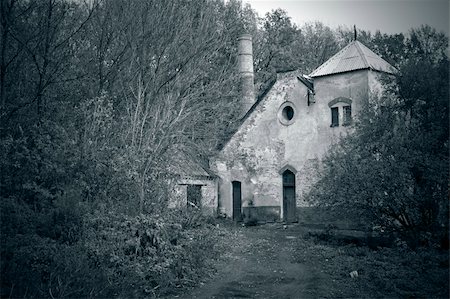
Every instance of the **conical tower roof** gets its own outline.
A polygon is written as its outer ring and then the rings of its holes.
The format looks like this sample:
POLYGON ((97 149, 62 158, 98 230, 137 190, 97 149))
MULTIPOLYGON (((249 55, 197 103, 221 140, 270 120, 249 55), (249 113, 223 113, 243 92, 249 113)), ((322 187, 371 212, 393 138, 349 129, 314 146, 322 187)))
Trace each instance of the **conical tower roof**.
POLYGON ((360 42, 358 41, 353 41, 312 72, 309 76, 312 77, 317 77, 364 69, 369 69, 392 74, 396 73, 396 69, 391 65, 360 42))

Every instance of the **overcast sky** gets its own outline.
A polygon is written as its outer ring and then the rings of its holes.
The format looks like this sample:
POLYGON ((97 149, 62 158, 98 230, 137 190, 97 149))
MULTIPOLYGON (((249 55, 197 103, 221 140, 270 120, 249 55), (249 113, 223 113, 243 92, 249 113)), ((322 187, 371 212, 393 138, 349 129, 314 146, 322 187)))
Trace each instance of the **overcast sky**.
POLYGON ((303 23, 318 20, 335 29, 339 25, 344 25, 351 28, 356 24, 357 28, 371 31, 373 34, 378 29, 383 33, 407 33, 411 27, 417 28, 422 24, 428 24, 433 27, 449 36, 449 0, 314 0, 282 0, 278 1, 272 0, 243 0, 244 3, 248 3, 262 16, 274 9, 279 8, 286 10, 294 23, 301 26, 303 23))

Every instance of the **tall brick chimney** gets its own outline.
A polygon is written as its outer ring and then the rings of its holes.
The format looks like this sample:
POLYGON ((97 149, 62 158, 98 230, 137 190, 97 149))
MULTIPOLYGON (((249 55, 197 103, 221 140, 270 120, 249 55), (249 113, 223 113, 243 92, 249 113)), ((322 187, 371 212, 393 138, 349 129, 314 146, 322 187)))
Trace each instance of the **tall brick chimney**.
POLYGON ((255 101, 254 82, 253 56, 252 45, 252 39, 251 35, 247 34, 242 34, 238 39, 238 65, 240 77, 240 84, 242 99, 242 107, 241 118, 251 108, 255 101))

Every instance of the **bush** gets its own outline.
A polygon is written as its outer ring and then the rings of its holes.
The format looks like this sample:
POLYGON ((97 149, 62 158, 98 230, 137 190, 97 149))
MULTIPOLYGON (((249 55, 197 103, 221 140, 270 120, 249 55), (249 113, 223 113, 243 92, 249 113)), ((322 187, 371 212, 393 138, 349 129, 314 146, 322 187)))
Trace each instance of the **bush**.
POLYGON ((107 284, 106 278, 101 270, 82 245, 73 245, 61 244, 49 238, 43 238, 35 234, 18 235, 13 238, 7 239, 2 244, 2 258, 1 262, 2 280, 1 297, 37 297, 41 298, 48 297, 62 298, 71 297, 95 297, 101 295, 105 295, 102 288, 107 284))
POLYGON ((428 131, 410 117, 409 113, 400 111, 393 98, 384 101, 380 99, 368 103, 363 108, 359 120, 356 124, 352 133, 335 145, 324 160, 318 181, 308 196, 310 202, 338 213, 343 216, 377 226, 384 230, 397 232, 413 246, 430 244, 434 240, 439 242, 438 236, 442 230, 448 229, 448 200, 447 196, 448 166, 448 135, 446 141, 428 131), (433 154, 437 149, 429 147, 428 144, 440 144, 439 152, 433 154), (376 106, 385 105, 382 114, 376 106))
POLYGON ((3 198, 1 202, 2 215, 1 220, 1 297, 94 297, 104 294, 100 286, 105 286, 107 282, 104 275, 80 241, 83 229, 81 216, 76 209, 56 208, 47 212, 37 212, 30 209, 27 205, 12 198, 3 198))
POLYGON ((315 293, 310 297, 331 298, 448 298, 449 289, 448 270, 448 252, 429 248, 418 248, 412 251, 408 246, 384 247, 378 247, 376 251, 372 250, 365 246, 356 246, 352 244, 328 244, 311 237, 299 241, 298 245, 299 249, 296 254, 296 261, 302 263, 307 268, 311 268, 314 277, 315 285, 324 286, 314 289, 315 293), (357 270, 359 277, 351 279, 350 272, 357 270))
POLYGON ((204 221, 200 221, 201 216, 195 212, 179 211, 171 214, 161 215, 143 215, 131 216, 114 213, 91 215, 87 223, 88 228, 86 241, 90 252, 94 254, 101 264, 108 276, 112 288, 116 293, 126 297, 141 297, 145 295, 154 295, 167 292, 181 286, 195 284, 207 266, 208 260, 215 255, 213 234, 208 225, 204 221))
POLYGON ((172 291, 183 286, 195 284, 209 267, 209 263, 216 254, 215 241, 214 219, 202 215, 200 211, 182 210, 174 210, 161 215, 143 215, 131 216, 111 210, 106 213, 100 211, 83 215, 78 208, 71 208, 67 205, 55 206, 52 210, 38 212, 31 210, 27 205, 10 198, 1 202, 2 215, 1 220, 1 297, 52 297, 56 298, 75 297, 131 297, 154 296, 172 291))

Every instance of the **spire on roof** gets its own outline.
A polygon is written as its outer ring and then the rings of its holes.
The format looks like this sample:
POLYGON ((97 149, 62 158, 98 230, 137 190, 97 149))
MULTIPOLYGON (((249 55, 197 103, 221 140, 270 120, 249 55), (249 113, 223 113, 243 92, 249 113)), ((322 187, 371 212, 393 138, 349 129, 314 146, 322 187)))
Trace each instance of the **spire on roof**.
POLYGON ((356 25, 354 25, 354 41, 358 40, 357 39, 357 34, 356 25))

